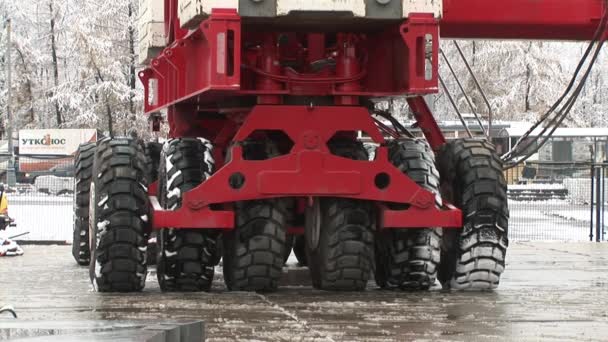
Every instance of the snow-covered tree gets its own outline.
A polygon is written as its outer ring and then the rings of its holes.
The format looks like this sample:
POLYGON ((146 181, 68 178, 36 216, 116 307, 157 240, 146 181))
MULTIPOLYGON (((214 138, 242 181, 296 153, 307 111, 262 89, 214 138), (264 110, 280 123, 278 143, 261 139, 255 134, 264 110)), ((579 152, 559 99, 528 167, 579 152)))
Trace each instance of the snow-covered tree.
MULTIPOLYGON (((13 23, 13 38, 10 47, 14 77, 11 86, 13 97, 12 105, 16 128, 96 128, 104 132, 120 135, 135 127, 145 136, 146 120, 142 114, 143 92, 136 75, 137 0, 1 0, 0 5, 0 126, 5 119, 6 95, 9 86, 6 81, 6 52, 7 45, 4 21, 10 17, 13 23)), ((508 41, 460 41, 462 48, 487 95, 496 119, 534 121, 554 102, 565 88, 585 48, 587 43, 508 41)), ((604 91, 608 84, 608 56, 604 51, 569 118, 563 124, 570 126, 608 126, 608 97, 604 91)), ((451 41, 443 41, 442 47, 471 98, 474 109, 484 117, 488 115, 485 105, 451 41)), ((467 113, 471 111, 444 63, 441 59, 441 73, 460 110, 467 113)), ((430 100, 436 114, 441 119, 455 119, 454 111, 443 91, 430 100)), ((400 114, 400 119, 406 120, 408 111, 404 99, 395 99, 390 106, 392 110, 400 114)))
MULTIPOLYGON (((548 109, 559 97, 565 89, 588 43, 556 42, 499 41, 479 41, 469 42, 461 41, 460 44, 476 76, 490 101, 496 119, 534 121, 548 109)), ((605 85, 605 78, 608 61, 605 56, 598 59, 584 92, 575 106, 569 119, 563 123, 570 126, 589 126, 594 127, 608 124, 608 104, 601 90, 605 85)), ((486 106, 451 41, 444 41, 442 46, 471 99, 475 110, 483 116, 487 115, 486 106)), ((459 110, 468 113, 470 110, 444 62, 441 68, 441 72, 451 93, 455 95, 459 110)), ((435 104, 436 112, 442 118, 453 118, 454 111, 443 91, 436 97, 435 104)))

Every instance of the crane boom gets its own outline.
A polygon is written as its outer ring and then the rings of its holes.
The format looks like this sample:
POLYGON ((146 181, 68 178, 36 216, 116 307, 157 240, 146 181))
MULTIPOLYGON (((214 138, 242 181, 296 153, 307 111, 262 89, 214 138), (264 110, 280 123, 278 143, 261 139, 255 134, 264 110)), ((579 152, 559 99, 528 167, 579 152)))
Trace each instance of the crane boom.
POLYGON ((502 39, 572 40, 591 40, 598 26, 602 15, 606 9, 606 1, 600 0, 520 0, 498 1, 476 0, 443 0, 444 9, 443 16, 440 24, 441 36, 445 38, 502 39))

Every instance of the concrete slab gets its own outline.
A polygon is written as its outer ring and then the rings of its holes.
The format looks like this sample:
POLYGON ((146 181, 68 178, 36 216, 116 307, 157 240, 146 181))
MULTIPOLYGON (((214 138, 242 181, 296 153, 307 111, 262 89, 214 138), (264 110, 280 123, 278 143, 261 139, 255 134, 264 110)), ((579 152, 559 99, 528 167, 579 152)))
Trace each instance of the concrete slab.
POLYGON ((608 341, 608 244, 517 242, 508 251, 507 270, 498 291, 482 293, 453 293, 441 291, 438 285, 430 292, 395 292, 379 290, 372 282, 365 293, 335 293, 313 290, 304 279, 306 271, 292 267, 278 293, 266 294, 227 292, 219 275, 211 293, 184 294, 160 293, 155 277, 149 276, 145 291, 137 295, 91 293, 87 269, 76 266, 71 257, 69 246, 27 246, 25 257, 9 259, 0 257, 0 306, 12 303, 22 321, 47 320, 99 321, 142 320, 205 320, 208 341, 257 340, 347 341, 361 340, 372 341, 435 340, 458 341, 476 341, 481 340, 514 341, 562 340, 567 341, 608 341))
POLYGON ((23 341, 81 341, 85 340, 104 341, 128 341, 155 342, 196 342, 204 339, 204 324, 200 321, 175 321, 165 320, 161 322, 155 321, 101 321, 83 320, 61 321, 56 320, 50 321, 32 321, 16 319, 0 319, 0 340, 23 341))

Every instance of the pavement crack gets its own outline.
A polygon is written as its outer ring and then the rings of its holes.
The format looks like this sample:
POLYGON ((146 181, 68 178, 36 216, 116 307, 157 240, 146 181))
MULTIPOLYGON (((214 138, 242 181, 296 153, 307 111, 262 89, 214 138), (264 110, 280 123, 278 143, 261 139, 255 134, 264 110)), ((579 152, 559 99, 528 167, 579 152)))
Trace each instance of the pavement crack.
POLYGON ((310 326, 306 320, 301 319, 293 312, 288 310, 282 306, 272 301, 267 297, 259 293, 254 294, 259 298, 265 303, 275 309, 279 311, 286 316, 290 318, 302 327, 302 328, 318 337, 330 342, 336 342, 332 337, 317 330, 310 326))

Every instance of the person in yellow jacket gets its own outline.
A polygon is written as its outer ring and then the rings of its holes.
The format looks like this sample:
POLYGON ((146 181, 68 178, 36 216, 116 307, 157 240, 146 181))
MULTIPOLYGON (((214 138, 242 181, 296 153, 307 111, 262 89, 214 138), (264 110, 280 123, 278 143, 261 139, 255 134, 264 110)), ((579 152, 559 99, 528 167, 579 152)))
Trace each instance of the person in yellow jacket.
POLYGON ((8 200, 4 190, 4 185, 1 185, 0 183, 0 215, 4 215, 8 217, 8 200))
POLYGON ((5 188, 4 184, 0 184, 0 230, 2 230, 6 229, 10 222, 10 219, 8 213, 8 199, 6 195, 5 188))
POLYGON ((8 234, 6 231, 7 227, 9 227, 11 223, 11 219, 8 215, 8 199, 5 193, 5 189, 3 184, 0 184, 0 257, 5 256, 16 256, 23 255, 23 251, 19 245, 14 241, 10 239, 8 234))

